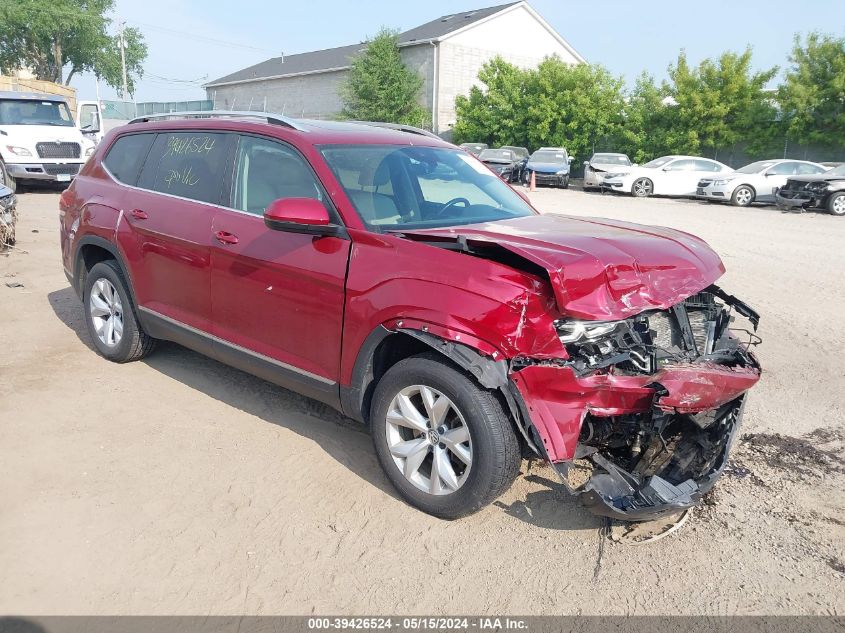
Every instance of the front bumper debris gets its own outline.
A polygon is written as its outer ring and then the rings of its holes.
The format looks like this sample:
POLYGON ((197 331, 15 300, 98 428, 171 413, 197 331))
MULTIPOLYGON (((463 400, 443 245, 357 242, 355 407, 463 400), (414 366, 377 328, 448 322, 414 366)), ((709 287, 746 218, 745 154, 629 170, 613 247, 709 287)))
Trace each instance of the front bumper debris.
POLYGON ((583 504, 595 514, 628 521, 651 520, 688 509, 699 503, 703 495, 709 491, 721 475, 727 463, 729 453, 740 426, 743 412, 744 396, 733 402, 721 418, 711 422, 716 426, 713 438, 708 438, 706 433, 691 439, 690 444, 709 443, 710 455, 706 469, 696 477, 690 477, 675 484, 656 474, 646 475, 626 471, 597 452, 593 452, 589 457, 593 464, 606 472, 593 475, 576 494, 581 494, 583 504))
POLYGON ((779 191, 776 195, 776 203, 777 207, 783 210, 792 210, 798 208, 805 208, 813 206, 816 206, 814 198, 797 192, 779 191))

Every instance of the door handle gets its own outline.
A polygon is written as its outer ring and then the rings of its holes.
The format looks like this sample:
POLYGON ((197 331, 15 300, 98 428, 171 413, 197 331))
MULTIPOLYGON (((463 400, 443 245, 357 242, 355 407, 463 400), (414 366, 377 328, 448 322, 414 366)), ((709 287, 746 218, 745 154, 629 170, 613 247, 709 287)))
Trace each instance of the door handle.
POLYGON ((148 214, 144 211, 140 209, 133 209, 129 214, 134 218, 140 220, 145 220, 149 218, 148 214))
POLYGON ((216 239, 220 242, 224 244, 237 244, 239 240, 237 236, 225 231, 219 231, 215 233, 216 239))

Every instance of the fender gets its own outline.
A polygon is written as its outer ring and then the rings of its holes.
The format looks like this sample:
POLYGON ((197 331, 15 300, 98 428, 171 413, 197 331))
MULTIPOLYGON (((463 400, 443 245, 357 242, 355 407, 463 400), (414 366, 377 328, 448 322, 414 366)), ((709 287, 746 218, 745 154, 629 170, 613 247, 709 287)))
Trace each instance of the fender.
MULTIPOLYGON (((509 376, 511 364, 494 349, 488 353, 460 340, 462 335, 456 334, 449 339, 429 331, 429 327, 415 328, 399 320, 392 329, 383 324, 379 326, 368 335, 358 352, 353 370, 351 385, 341 387, 341 404, 343 413, 361 422, 368 423, 369 402, 376 383, 374 373, 374 356, 379 346, 390 336, 405 335, 421 344, 421 348, 435 350, 472 375, 484 388, 500 391, 507 405, 511 417, 529 448, 545 460, 550 460, 536 430, 532 424, 521 395, 509 376)), ((490 347, 481 341, 479 347, 490 347)))

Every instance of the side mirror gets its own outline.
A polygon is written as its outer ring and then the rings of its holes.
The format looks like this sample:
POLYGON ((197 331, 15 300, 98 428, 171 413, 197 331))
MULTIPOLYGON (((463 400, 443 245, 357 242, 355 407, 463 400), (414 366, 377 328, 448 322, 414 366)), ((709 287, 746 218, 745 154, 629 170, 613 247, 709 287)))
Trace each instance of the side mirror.
POLYGON ((568 159, 567 159, 570 164, 574 161, 575 157, 573 156, 569 156, 568 159))
POLYGON ((587 167, 589 165, 589 161, 584 161, 583 163, 584 167, 587 167))
POLYGON ((273 230, 321 236, 335 236, 342 233, 342 227, 331 223, 328 211, 321 201, 311 198, 285 198, 272 201, 264 213, 264 221, 266 226, 273 230))

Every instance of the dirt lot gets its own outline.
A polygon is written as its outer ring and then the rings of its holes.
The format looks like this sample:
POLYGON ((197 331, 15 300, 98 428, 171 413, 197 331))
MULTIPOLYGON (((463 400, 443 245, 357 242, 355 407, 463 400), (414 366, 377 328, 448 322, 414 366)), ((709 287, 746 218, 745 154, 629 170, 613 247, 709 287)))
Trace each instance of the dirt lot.
POLYGON ((118 367, 95 355, 83 327, 81 305, 66 283, 59 260, 56 192, 31 192, 20 195, 19 249, 0 259, 0 592, 0 614, 306 614, 310 613, 657 614, 845 614, 845 327, 845 220, 822 214, 787 215, 766 207, 741 210, 692 202, 642 200, 545 189, 532 195, 542 211, 604 216, 676 227, 703 236, 721 253, 729 271, 721 283, 763 314, 759 355, 767 373, 748 404, 743 437, 729 471, 706 506, 693 512, 683 529, 653 544, 634 546, 605 541, 600 559, 600 522, 569 498, 546 467, 534 465, 497 504, 470 518, 449 523, 419 513, 399 501, 379 469, 366 432, 325 407, 171 344, 163 346, 146 361, 118 367))

